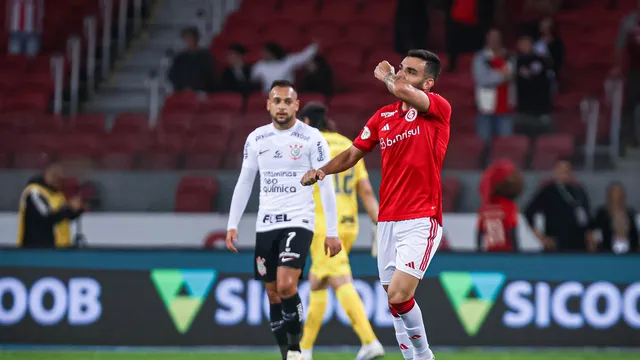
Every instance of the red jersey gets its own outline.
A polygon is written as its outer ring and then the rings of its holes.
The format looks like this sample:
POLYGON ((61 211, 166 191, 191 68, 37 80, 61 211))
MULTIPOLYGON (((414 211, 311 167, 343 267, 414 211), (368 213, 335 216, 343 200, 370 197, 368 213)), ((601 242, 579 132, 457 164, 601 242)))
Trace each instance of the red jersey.
POLYGON ((434 217, 442 226, 442 189, 440 175, 450 136, 450 128, 451 106, 447 100, 435 93, 427 93, 430 100, 430 109, 425 113, 419 113, 414 108, 404 111, 400 101, 382 108, 373 115, 353 143, 356 148, 369 153, 376 145, 380 144, 382 163, 382 179, 379 191, 380 197, 379 221, 399 221, 425 217, 434 217))
POLYGON ((478 215, 478 227, 480 239, 480 246, 484 251, 493 252, 513 252, 517 250, 517 231, 519 210, 515 202, 509 199, 502 197, 495 197, 490 203, 486 203, 481 206, 478 215))

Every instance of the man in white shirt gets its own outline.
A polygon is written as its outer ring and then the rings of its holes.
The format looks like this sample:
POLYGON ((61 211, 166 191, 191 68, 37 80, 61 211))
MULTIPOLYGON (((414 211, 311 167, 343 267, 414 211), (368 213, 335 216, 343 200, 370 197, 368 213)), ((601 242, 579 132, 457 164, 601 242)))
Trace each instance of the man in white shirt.
MULTIPOLYGON (((302 360, 299 344, 302 330, 302 305, 297 289, 311 244, 315 225, 315 207, 312 187, 305 187, 300 184, 300 179, 307 171, 325 165, 329 160, 330 154, 327 142, 318 130, 295 118, 299 103, 293 84, 286 80, 273 81, 266 104, 272 119, 270 124, 259 127, 248 136, 245 144, 243 165, 232 198, 227 231, 226 245, 229 250, 237 252, 234 244, 237 239, 237 227, 249 199, 256 173, 260 172, 260 200, 256 228, 255 265, 255 278, 264 282, 270 304, 270 315, 271 327, 280 347, 283 360, 302 360)), ((325 213, 327 231, 324 248, 333 256, 341 251, 341 243, 338 237, 336 200, 332 178, 319 182, 322 203, 325 213)))
POLYGON ((275 42, 268 42, 263 49, 263 59, 254 64, 251 75, 252 81, 259 83, 261 90, 267 93, 271 90, 270 85, 279 79, 283 79, 292 82, 294 81, 294 72, 308 61, 314 58, 318 50, 318 45, 315 43, 309 45, 300 52, 291 54, 285 54, 284 50, 275 42))

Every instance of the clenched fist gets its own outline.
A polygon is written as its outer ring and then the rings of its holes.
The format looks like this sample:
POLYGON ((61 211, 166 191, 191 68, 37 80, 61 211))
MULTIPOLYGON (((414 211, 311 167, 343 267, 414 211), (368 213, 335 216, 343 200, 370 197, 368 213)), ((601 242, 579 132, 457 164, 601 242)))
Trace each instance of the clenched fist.
POLYGON ((330 258, 336 255, 340 252, 342 248, 340 239, 337 237, 326 237, 324 246, 325 254, 329 254, 330 258))
POLYGON ((388 75, 395 75, 395 71, 394 67, 387 61, 385 60, 379 63, 374 71, 374 75, 377 79, 381 81, 385 81, 385 80, 388 75))
POLYGON ((301 180, 301 184, 305 186, 309 186, 315 184, 317 181, 322 180, 326 177, 326 174, 321 170, 317 169, 314 169, 310 170, 303 176, 301 180))

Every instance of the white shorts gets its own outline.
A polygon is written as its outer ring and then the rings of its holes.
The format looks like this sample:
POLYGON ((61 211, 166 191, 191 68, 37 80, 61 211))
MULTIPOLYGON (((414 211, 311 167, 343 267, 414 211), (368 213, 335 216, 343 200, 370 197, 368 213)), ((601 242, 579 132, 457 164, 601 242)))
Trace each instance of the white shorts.
POLYGON ((377 259, 380 281, 382 285, 389 285, 394 272, 397 269, 422 280, 431 260, 438 248, 442 237, 442 228, 438 223, 436 219, 427 217, 402 221, 379 222, 377 229, 378 255, 377 259))

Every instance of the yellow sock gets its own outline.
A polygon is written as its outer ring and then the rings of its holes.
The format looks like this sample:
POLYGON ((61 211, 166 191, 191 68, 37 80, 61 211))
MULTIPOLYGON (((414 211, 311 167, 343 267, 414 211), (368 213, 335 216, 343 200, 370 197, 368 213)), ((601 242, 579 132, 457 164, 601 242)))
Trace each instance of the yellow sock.
POLYGON ((352 327, 360 339, 363 345, 369 344, 376 340, 376 337, 369 321, 366 315, 362 301, 352 282, 339 287, 336 292, 336 295, 340 303, 351 322, 352 327))
POLYGON ((312 291, 309 298, 309 301, 307 318, 304 325, 303 334, 300 344, 301 349, 308 350, 312 349, 315 342, 322 324, 327 302, 328 291, 324 289, 320 290, 312 291))

